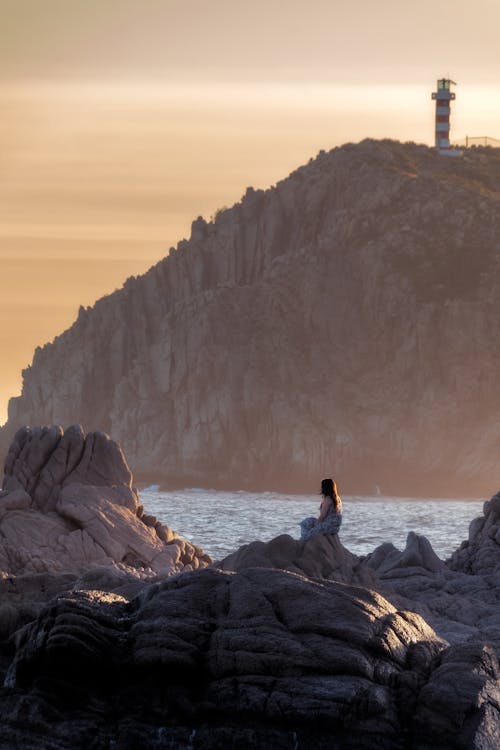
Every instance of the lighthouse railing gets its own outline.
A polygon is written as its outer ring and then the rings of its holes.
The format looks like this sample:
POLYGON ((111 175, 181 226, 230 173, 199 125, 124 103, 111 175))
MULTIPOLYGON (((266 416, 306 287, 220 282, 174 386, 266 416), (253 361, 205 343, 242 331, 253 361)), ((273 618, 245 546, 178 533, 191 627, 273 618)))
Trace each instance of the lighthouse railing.
POLYGON ((478 145, 483 146, 489 146, 493 147, 498 148, 500 147, 500 139, 495 137, 487 136, 469 136, 467 135, 464 140, 463 144, 467 148, 478 145))

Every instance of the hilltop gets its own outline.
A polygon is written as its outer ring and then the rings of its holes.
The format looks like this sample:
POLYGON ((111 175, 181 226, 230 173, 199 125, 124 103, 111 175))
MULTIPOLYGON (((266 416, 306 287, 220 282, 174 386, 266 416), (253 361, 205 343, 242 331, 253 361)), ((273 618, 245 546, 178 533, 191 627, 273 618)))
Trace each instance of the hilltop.
POLYGON ((200 217, 193 222, 191 236, 143 276, 129 279, 122 289, 81 311, 73 326, 36 353, 31 366, 23 373, 23 395, 10 401, 8 422, 0 434, 4 452, 14 432, 23 424, 82 424, 86 430, 102 429, 121 442, 139 479, 177 485, 313 491, 322 475, 336 475, 344 492, 375 492, 414 495, 482 495, 497 487, 500 444, 499 326, 500 320, 500 150, 472 148, 460 159, 443 158, 426 146, 369 140, 325 152, 267 191, 248 189, 242 200, 209 223, 200 217))

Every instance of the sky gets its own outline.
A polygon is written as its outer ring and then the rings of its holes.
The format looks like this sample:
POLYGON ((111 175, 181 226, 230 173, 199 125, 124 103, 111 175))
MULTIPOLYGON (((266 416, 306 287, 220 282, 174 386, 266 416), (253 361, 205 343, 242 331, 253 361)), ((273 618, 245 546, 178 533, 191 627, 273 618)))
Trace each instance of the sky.
POLYGON ((142 273, 190 233, 190 222, 200 214, 209 219, 218 208, 238 202, 248 186, 267 188, 323 150, 367 137, 433 142, 433 107, 430 96, 438 77, 449 76, 458 83, 452 117, 452 139, 487 135, 500 138, 499 0, 421 0, 417 3, 391 0, 244 0, 0 0, 0 360, 0 424, 6 419, 8 398, 20 393, 22 369, 31 362, 34 348, 50 341, 74 321, 79 308, 120 287, 128 276, 142 273))

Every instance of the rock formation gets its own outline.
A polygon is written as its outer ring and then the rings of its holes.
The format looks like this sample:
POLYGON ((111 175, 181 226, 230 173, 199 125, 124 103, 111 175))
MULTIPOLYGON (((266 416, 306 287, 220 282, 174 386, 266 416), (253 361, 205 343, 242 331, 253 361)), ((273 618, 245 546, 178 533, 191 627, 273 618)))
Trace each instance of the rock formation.
POLYGON ((7 456, 0 500, 0 575, 9 576, 43 573, 66 573, 81 574, 93 568, 103 567, 146 579, 205 566, 211 561, 202 551, 144 512, 132 483, 132 475, 119 446, 102 432, 85 434, 80 426, 74 426, 64 431, 60 426, 21 429, 16 435, 7 456))
POLYGON ((267 543, 253 542, 244 546, 216 564, 225 571, 243 571, 255 567, 287 570, 306 577, 321 578, 365 587, 381 593, 398 607, 419 613, 447 643, 458 645, 469 639, 491 643, 500 651, 500 546, 494 539, 497 529, 493 526, 493 534, 476 535, 476 530, 484 524, 491 528, 495 497, 485 505, 485 516, 474 520, 471 524, 474 544, 464 543, 448 562, 440 560, 425 537, 410 531, 405 549, 401 551, 388 543, 383 544, 366 557, 358 557, 350 552, 342 545, 340 537, 324 537, 319 535, 306 542, 298 541, 284 535, 267 543))
POLYGON ((398 609, 378 593, 325 579, 311 579, 281 570, 253 568, 234 573, 211 569, 188 573, 149 587, 129 603, 124 597, 85 590, 64 596, 43 611, 37 621, 20 632, 0 700, 2 727, 0 747, 87 749, 148 747, 152 750, 229 747, 310 749, 315 748, 446 750, 457 748, 492 750, 500 738, 500 673, 494 647, 475 642, 448 647, 418 614, 398 609))
POLYGON ((456 570, 461 570, 468 573, 491 574, 500 574, 500 491, 484 504, 484 515, 475 519, 470 523, 468 540, 464 541, 461 546, 452 556, 450 566, 456 570))
POLYGON ((122 443, 136 475, 143 479, 185 485, 309 491, 322 475, 338 474, 345 492, 372 491, 377 484, 384 493, 485 495, 497 480, 500 422, 497 417, 499 350, 495 344, 499 321, 497 290, 500 284, 500 151, 493 149, 469 149, 461 159, 444 159, 428 147, 387 141, 366 141, 325 152, 267 191, 249 189, 239 204, 218 214, 214 222, 194 221, 190 241, 183 241, 143 277, 129 279, 122 289, 81 312, 73 326, 37 353, 24 375, 22 396, 10 401, 9 420, 2 434, 3 448, 22 424, 71 424, 77 419, 88 429, 103 428, 122 443))
POLYGON ((500 742, 500 567, 498 563, 498 495, 484 505, 484 518, 472 522, 469 541, 446 562, 440 561, 427 540, 411 531, 403 552, 386 543, 362 559, 344 548, 339 537, 316 536, 305 542, 284 535, 267 543, 251 542, 209 568, 207 556, 141 510, 129 470, 119 446, 102 433, 84 435, 80 427, 25 428, 17 434, 7 457, 0 512, 0 673, 5 681, 0 693, 0 750, 21 747, 25 750, 135 750, 217 750, 222 747, 288 750, 497 750, 500 742))
POLYGON ((222 560, 215 563, 221 570, 238 571, 256 567, 280 569, 315 578, 322 578, 373 588, 377 579, 370 567, 363 565, 361 560, 342 545, 338 536, 329 536, 317 535, 307 542, 298 541, 287 535, 282 535, 266 543, 256 541, 242 547, 222 560))

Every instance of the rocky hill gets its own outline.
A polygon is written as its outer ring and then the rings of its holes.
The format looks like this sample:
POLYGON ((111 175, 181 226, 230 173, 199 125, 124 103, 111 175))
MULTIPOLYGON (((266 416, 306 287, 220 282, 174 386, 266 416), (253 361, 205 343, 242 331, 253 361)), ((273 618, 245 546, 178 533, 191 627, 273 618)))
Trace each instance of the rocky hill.
POLYGON ((366 141, 322 153, 268 191, 248 189, 242 201, 207 223, 201 217, 193 223, 191 236, 142 277, 129 279, 122 289, 80 312, 75 324, 50 344, 36 351, 31 367, 24 371, 23 394, 9 403, 9 419, 0 436, 4 452, 14 432, 23 424, 82 424, 86 430, 103 429, 122 443, 137 478, 169 484, 312 491, 323 474, 335 474, 344 492, 381 491, 386 493, 472 495, 490 494, 498 486, 500 446, 500 324, 500 151, 473 148, 457 159, 441 157, 425 146, 387 141, 366 141))

